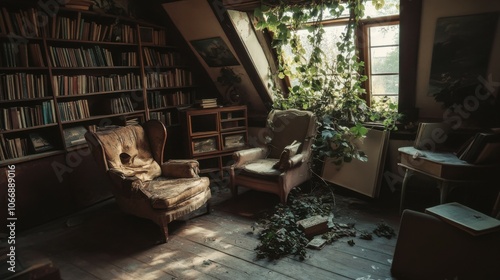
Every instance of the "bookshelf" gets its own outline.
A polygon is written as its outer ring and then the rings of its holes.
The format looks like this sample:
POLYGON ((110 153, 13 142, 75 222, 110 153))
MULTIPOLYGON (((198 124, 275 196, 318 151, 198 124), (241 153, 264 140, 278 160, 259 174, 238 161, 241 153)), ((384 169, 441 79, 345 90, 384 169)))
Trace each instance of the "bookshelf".
POLYGON ((181 116, 181 122, 184 129, 184 134, 187 145, 185 155, 186 157, 195 159, 200 162, 200 173, 219 172, 223 175, 224 168, 231 164, 233 152, 247 147, 248 141, 247 107, 243 105, 241 106, 220 107, 205 109, 191 109, 183 110, 181 116))
POLYGON ((63 154, 78 148, 86 148, 85 142, 67 138, 72 132, 93 129, 113 125, 123 125, 140 122, 150 119, 161 119, 168 127, 179 126, 179 108, 188 106, 194 102, 196 87, 191 70, 185 63, 181 54, 175 46, 169 45, 168 30, 154 24, 121 16, 110 15, 84 10, 76 10, 58 6, 57 13, 49 13, 41 7, 12 4, 0 5, 0 74, 0 112, 2 116, 0 124, 0 167, 8 164, 24 162, 57 154, 63 154), (45 143, 44 149, 34 144, 37 139, 45 143))

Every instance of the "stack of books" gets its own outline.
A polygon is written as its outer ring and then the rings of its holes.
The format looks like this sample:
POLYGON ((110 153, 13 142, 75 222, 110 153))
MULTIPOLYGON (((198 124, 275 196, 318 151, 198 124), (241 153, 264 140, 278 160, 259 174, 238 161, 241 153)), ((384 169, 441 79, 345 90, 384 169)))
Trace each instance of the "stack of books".
POLYGON ((66 4, 64 6, 67 8, 81 10, 89 10, 93 3, 93 1, 91 0, 65 0, 66 4))
POLYGON ((195 100, 195 104, 200 108, 214 108, 218 106, 216 98, 209 98, 211 99, 207 99, 195 100))

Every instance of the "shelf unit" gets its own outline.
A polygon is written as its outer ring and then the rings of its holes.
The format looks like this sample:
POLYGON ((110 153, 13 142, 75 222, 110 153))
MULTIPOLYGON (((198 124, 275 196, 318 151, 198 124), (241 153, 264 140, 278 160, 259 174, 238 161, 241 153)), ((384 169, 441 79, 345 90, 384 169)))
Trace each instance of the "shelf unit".
POLYGON ((201 173, 219 172, 222 177, 224 168, 231 164, 233 152, 248 147, 248 139, 247 107, 243 105, 241 106, 221 107, 206 109, 190 109, 181 111, 181 121, 185 129, 184 133, 187 145, 186 150, 186 157, 198 160, 200 164, 200 169, 201 173))
POLYGON ((59 7, 56 14, 34 7, 22 7, 18 6, 0 6, 0 71, 0 112, 2 117, 0 124, 0 166, 27 161, 87 147, 84 141, 66 141, 69 134, 80 131, 80 135, 71 135, 82 139, 84 130, 93 130, 112 125, 123 125, 153 119, 160 119, 168 126, 179 126, 179 107, 187 106, 194 102, 196 86, 191 73, 175 46, 168 45, 167 30, 160 26, 129 18, 87 11, 75 10, 59 7))

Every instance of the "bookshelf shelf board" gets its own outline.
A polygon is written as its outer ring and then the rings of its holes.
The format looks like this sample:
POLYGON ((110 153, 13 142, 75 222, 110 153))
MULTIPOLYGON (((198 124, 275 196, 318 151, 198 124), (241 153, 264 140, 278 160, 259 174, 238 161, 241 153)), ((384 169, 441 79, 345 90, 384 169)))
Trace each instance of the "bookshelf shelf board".
POLYGON ((4 34, 0 33, 0 40, 8 40, 12 39, 16 40, 17 39, 21 36, 23 41, 27 40, 30 41, 43 41, 43 38, 41 37, 37 37, 25 36, 18 34, 13 35, 9 34, 4 34))
POLYGON ((151 43, 144 43, 143 41, 142 46, 143 47, 154 48, 158 49, 169 50, 178 50, 178 47, 170 45, 158 45, 151 43))
POLYGON ((124 46, 128 46, 132 47, 137 48, 137 43, 128 43, 120 42, 102 41, 78 40, 58 39, 54 38, 49 38, 46 40, 49 45, 53 45, 53 43, 61 44, 59 43, 71 44, 82 45, 80 44, 97 45, 98 45, 119 46, 121 47, 124 46))
POLYGON ((71 124, 85 122, 93 120, 96 120, 110 118, 114 118, 118 117, 131 115, 144 113, 146 111, 144 110, 139 110, 135 111, 126 113, 122 113, 112 114, 102 115, 90 116, 92 117, 77 120, 65 121, 61 121, 61 124, 65 125, 66 124, 71 124))
POLYGON ((0 72, 20 72, 27 71, 31 72, 42 71, 47 71, 48 69, 48 67, 0 67, 0 72))
POLYGON ((66 151, 68 152, 84 149, 84 148, 88 148, 88 144, 84 143, 86 144, 80 144, 67 147, 66 146, 66 151))
POLYGON ((176 65, 168 66, 150 65, 145 65, 145 70, 148 71, 149 69, 158 70, 178 69, 189 69, 189 66, 183 65, 176 65))
POLYGON ((52 96, 48 96, 48 97, 28 98, 11 100, 0 100, 0 104, 6 104, 23 102, 34 102, 41 101, 52 100, 52 96))
MULTIPOLYGON (((165 106, 167 107, 155 108, 150 108, 149 111, 152 112, 162 111, 172 109, 176 109, 179 107, 175 106, 165 106)), ((178 105, 181 106, 183 105, 178 105)))
POLYGON ((207 173, 218 172, 221 170, 218 168, 206 168, 204 169, 200 169, 200 173, 207 173))
POLYGON ((52 70, 55 71, 80 71, 99 70, 127 70, 129 71, 134 69, 138 70, 142 68, 139 66, 101 66, 99 67, 53 67, 52 70))
POLYGON ((135 92, 140 92, 143 90, 141 89, 132 89, 128 90, 122 90, 108 91, 94 92, 90 93, 86 93, 67 95, 59 95, 55 97, 58 99, 65 99, 78 98, 90 96, 103 95, 114 94, 118 93, 135 92))
POLYGON ((221 122, 227 122, 240 121, 244 121, 247 119, 243 117, 239 117, 241 118, 237 118, 223 119, 221 117, 221 122))
POLYGON ((17 164, 43 158, 47 157, 61 154, 66 153, 62 150, 57 150, 53 151, 50 151, 37 154, 33 154, 16 158, 12 159, 8 159, 3 161, 0 161, 0 167, 2 167, 11 164, 17 164))
POLYGON ((24 128, 15 129, 7 130, 1 130, 0 133, 1 134, 16 133, 28 131, 51 127, 57 126, 57 123, 51 123, 53 124, 49 124, 43 125, 35 126, 24 128))
POLYGON ((146 88, 147 91, 151 91, 166 90, 172 90, 189 89, 193 89, 197 87, 198 86, 192 85, 188 85, 186 86, 167 87, 150 87, 146 88))

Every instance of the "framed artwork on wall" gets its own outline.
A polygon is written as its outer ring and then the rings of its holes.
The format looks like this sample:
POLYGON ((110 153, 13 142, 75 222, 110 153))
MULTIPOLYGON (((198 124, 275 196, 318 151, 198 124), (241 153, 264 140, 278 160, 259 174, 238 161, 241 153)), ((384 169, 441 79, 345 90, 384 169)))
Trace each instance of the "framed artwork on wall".
POLYGON ((215 37, 211 38, 189 41, 195 49, 209 67, 215 67, 232 66, 239 65, 239 63, 227 45, 221 37, 215 37))
POLYGON ((485 77, 490 62, 490 58, 493 42, 498 31, 496 30, 499 12, 478 14, 438 18, 436 24, 429 82, 429 88, 428 95, 435 96, 439 94, 448 87, 458 85, 465 86, 479 83, 479 76, 485 77))

